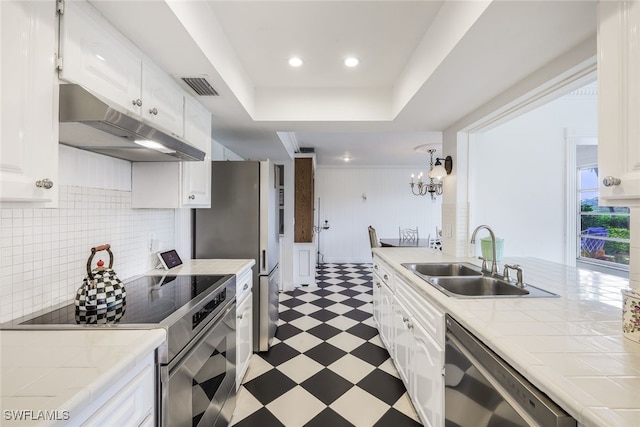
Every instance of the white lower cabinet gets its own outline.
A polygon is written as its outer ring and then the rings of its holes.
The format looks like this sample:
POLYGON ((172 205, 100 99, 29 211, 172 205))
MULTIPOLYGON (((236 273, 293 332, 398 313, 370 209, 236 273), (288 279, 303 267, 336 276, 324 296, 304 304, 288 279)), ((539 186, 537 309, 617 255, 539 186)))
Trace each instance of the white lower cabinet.
POLYGON ((236 283, 237 292, 236 293, 237 300, 236 317, 236 390, 239 388, 248 368, 253 351, 253 311, 252 284, 253 280, 251 267, 237 276, 236 283))
POLYGON ((144 360, 128 372, 117 382, 101 395, 96 398, 93 404, 84 409, 81 413, 72 415, 67 425, 90 426, 100 427, 108 425, 119 426, 149 426, 157 424, 155 416, 155 383, 156 373, 154 353, 150 353, 144 360))
POLYGON ((394 341, 393 312, 393 293, 383 282, 380 289, 380 328, 379 326, 380 338, 389 351, 392 357, 394 356, 394 341))
POLYGON ((419 323, 413 323, 413 330, 414 350, 411 362, 410 386, 409 392, 417 412, 424 424, 428 426, 442 426, 444 418, 444 378, 443 374, 444 364, 444 351, 443 346, 438 344, 419 323))
POLYGON ((374 265, 373 286, 373 312, 381 339, 391 356, 418 415, 425 426, 434 427, 443 427, 444 420, 444 313, 433 305, 398 274, 387 274, 392 270, 378 259, 374 258, 374 265), (386 271, 390 286, 378 275, 378 271, 386 271))

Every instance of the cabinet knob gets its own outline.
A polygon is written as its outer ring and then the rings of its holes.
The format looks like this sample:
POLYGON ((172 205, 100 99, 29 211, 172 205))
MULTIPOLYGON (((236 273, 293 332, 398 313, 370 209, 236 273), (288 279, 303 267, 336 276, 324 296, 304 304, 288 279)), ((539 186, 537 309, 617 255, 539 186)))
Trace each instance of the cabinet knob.
POLYGON ((620 184, 621 182, 622 181, 618 178, 616 178, 611 176, 607 176, 603 178, 603 185, 606 187, 616 186, 620 184))
POLYGON ((243 319, 243 314, 240 314, 236 317, 239 319, 243 319))
POLYGON ((53 187, 53 182, 50 180, 46 178, 41 180, 36 181, 35 185, 39 188, 50 189, 53 187))
POLYGON ((412 323, 407 323, 407 328, 410 330, 412 330, 414 326, 413 325, 412 323))
POLYGON ((195 195, 191 194, 193 195, 189 195, 188 197, 190 200, 194 200, 195 199, 195 195))
POLYGON ((386 274, 382 277, 384 277, 385 281, 389 280, 389 278, 387 274, 386 274))
POLYGON ((410 320, 406 317, 402 317, 402 321, 405 323, 406 323, 410 320))
POLYGON ((149 113, 153 115, 157 115, 158 113, 157 107, 156 109, 155 107, 151 109, 150 108, 149 113))
POLYGON ((243 287, 243 290, 247 290, 249 286, 248 283, 245 283, 243 287))
POLYGON ((142 102, 141 99, 134 99, 133 101, 132 99, 132 104, 136 106, 142 106, 142 102))

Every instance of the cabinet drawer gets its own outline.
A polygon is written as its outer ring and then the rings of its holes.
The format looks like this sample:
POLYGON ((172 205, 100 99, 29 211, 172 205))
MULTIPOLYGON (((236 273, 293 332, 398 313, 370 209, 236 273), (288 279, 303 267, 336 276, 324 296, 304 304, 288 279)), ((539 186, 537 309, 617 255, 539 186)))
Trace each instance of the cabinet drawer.
POLYGON ((408 309, 410 312, 425 330, 439 343, 444 343, 445 337, 444 313, 435 306, 429 302, 426 296, 422 295, 403 279, 398 276, 395 278, 396 282, 396 295, 408 309))
POLYGON ((252 269, 250 268, 240 273, 236 278, 236 300, 240 303, 245 295, 252 293, 252 284, 253 280, 252 273, 252 269))
POLYGON ((376 273, 385 284, 392 290, 394 290, 393 278, 393 274, 391 269, 385 264, 378 259, 374 257, 373 263, 373 267, 374 273, 376 273))

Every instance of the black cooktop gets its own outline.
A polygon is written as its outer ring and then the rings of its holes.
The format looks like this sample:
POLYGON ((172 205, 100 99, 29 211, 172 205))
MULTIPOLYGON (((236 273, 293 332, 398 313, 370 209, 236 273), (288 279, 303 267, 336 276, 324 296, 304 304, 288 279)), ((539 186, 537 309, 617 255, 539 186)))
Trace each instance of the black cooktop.
POLYGON ((224 285, 227 276, 221 275, 167 275, 165 276, 144 276, 125 283, 126 297, 124 303, 112 309, 95 312, 81 312, 76 310, 75 304, 71 304, 24 322, 20 325, 54 325, 77 324, 157 324, 199 295, 207 291, 215 292, 216 288, 224 285))

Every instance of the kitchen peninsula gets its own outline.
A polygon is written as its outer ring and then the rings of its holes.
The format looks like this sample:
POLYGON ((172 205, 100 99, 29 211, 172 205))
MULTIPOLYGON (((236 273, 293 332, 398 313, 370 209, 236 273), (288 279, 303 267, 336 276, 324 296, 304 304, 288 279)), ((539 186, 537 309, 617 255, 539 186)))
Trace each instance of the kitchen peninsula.
MULTIPOLYGON (((417 305, 430 305, 451 316, 461 324, 584 426, 636 426, 640 415, 637 397, 640 393, 640 345, 623 337, 621 315, 621 290, 629 284, 625 279, 531 258, 505 259, 510 264, 520 264, 524 270, 524 282, 558 294, 557 298, 459 298, 449 297, 404 267, 401 263, 452 262, 468 262, 480 266, 480 260, 454 257, 435 250, 418 248, 376 248, 374 252, 374 270, 378 265, 390 282, 395 282, 396 295, 400 286, 407 286, 422 299, 417 305)), ((445 325, 434 325, 434 330, 443 330, 445 325)))

